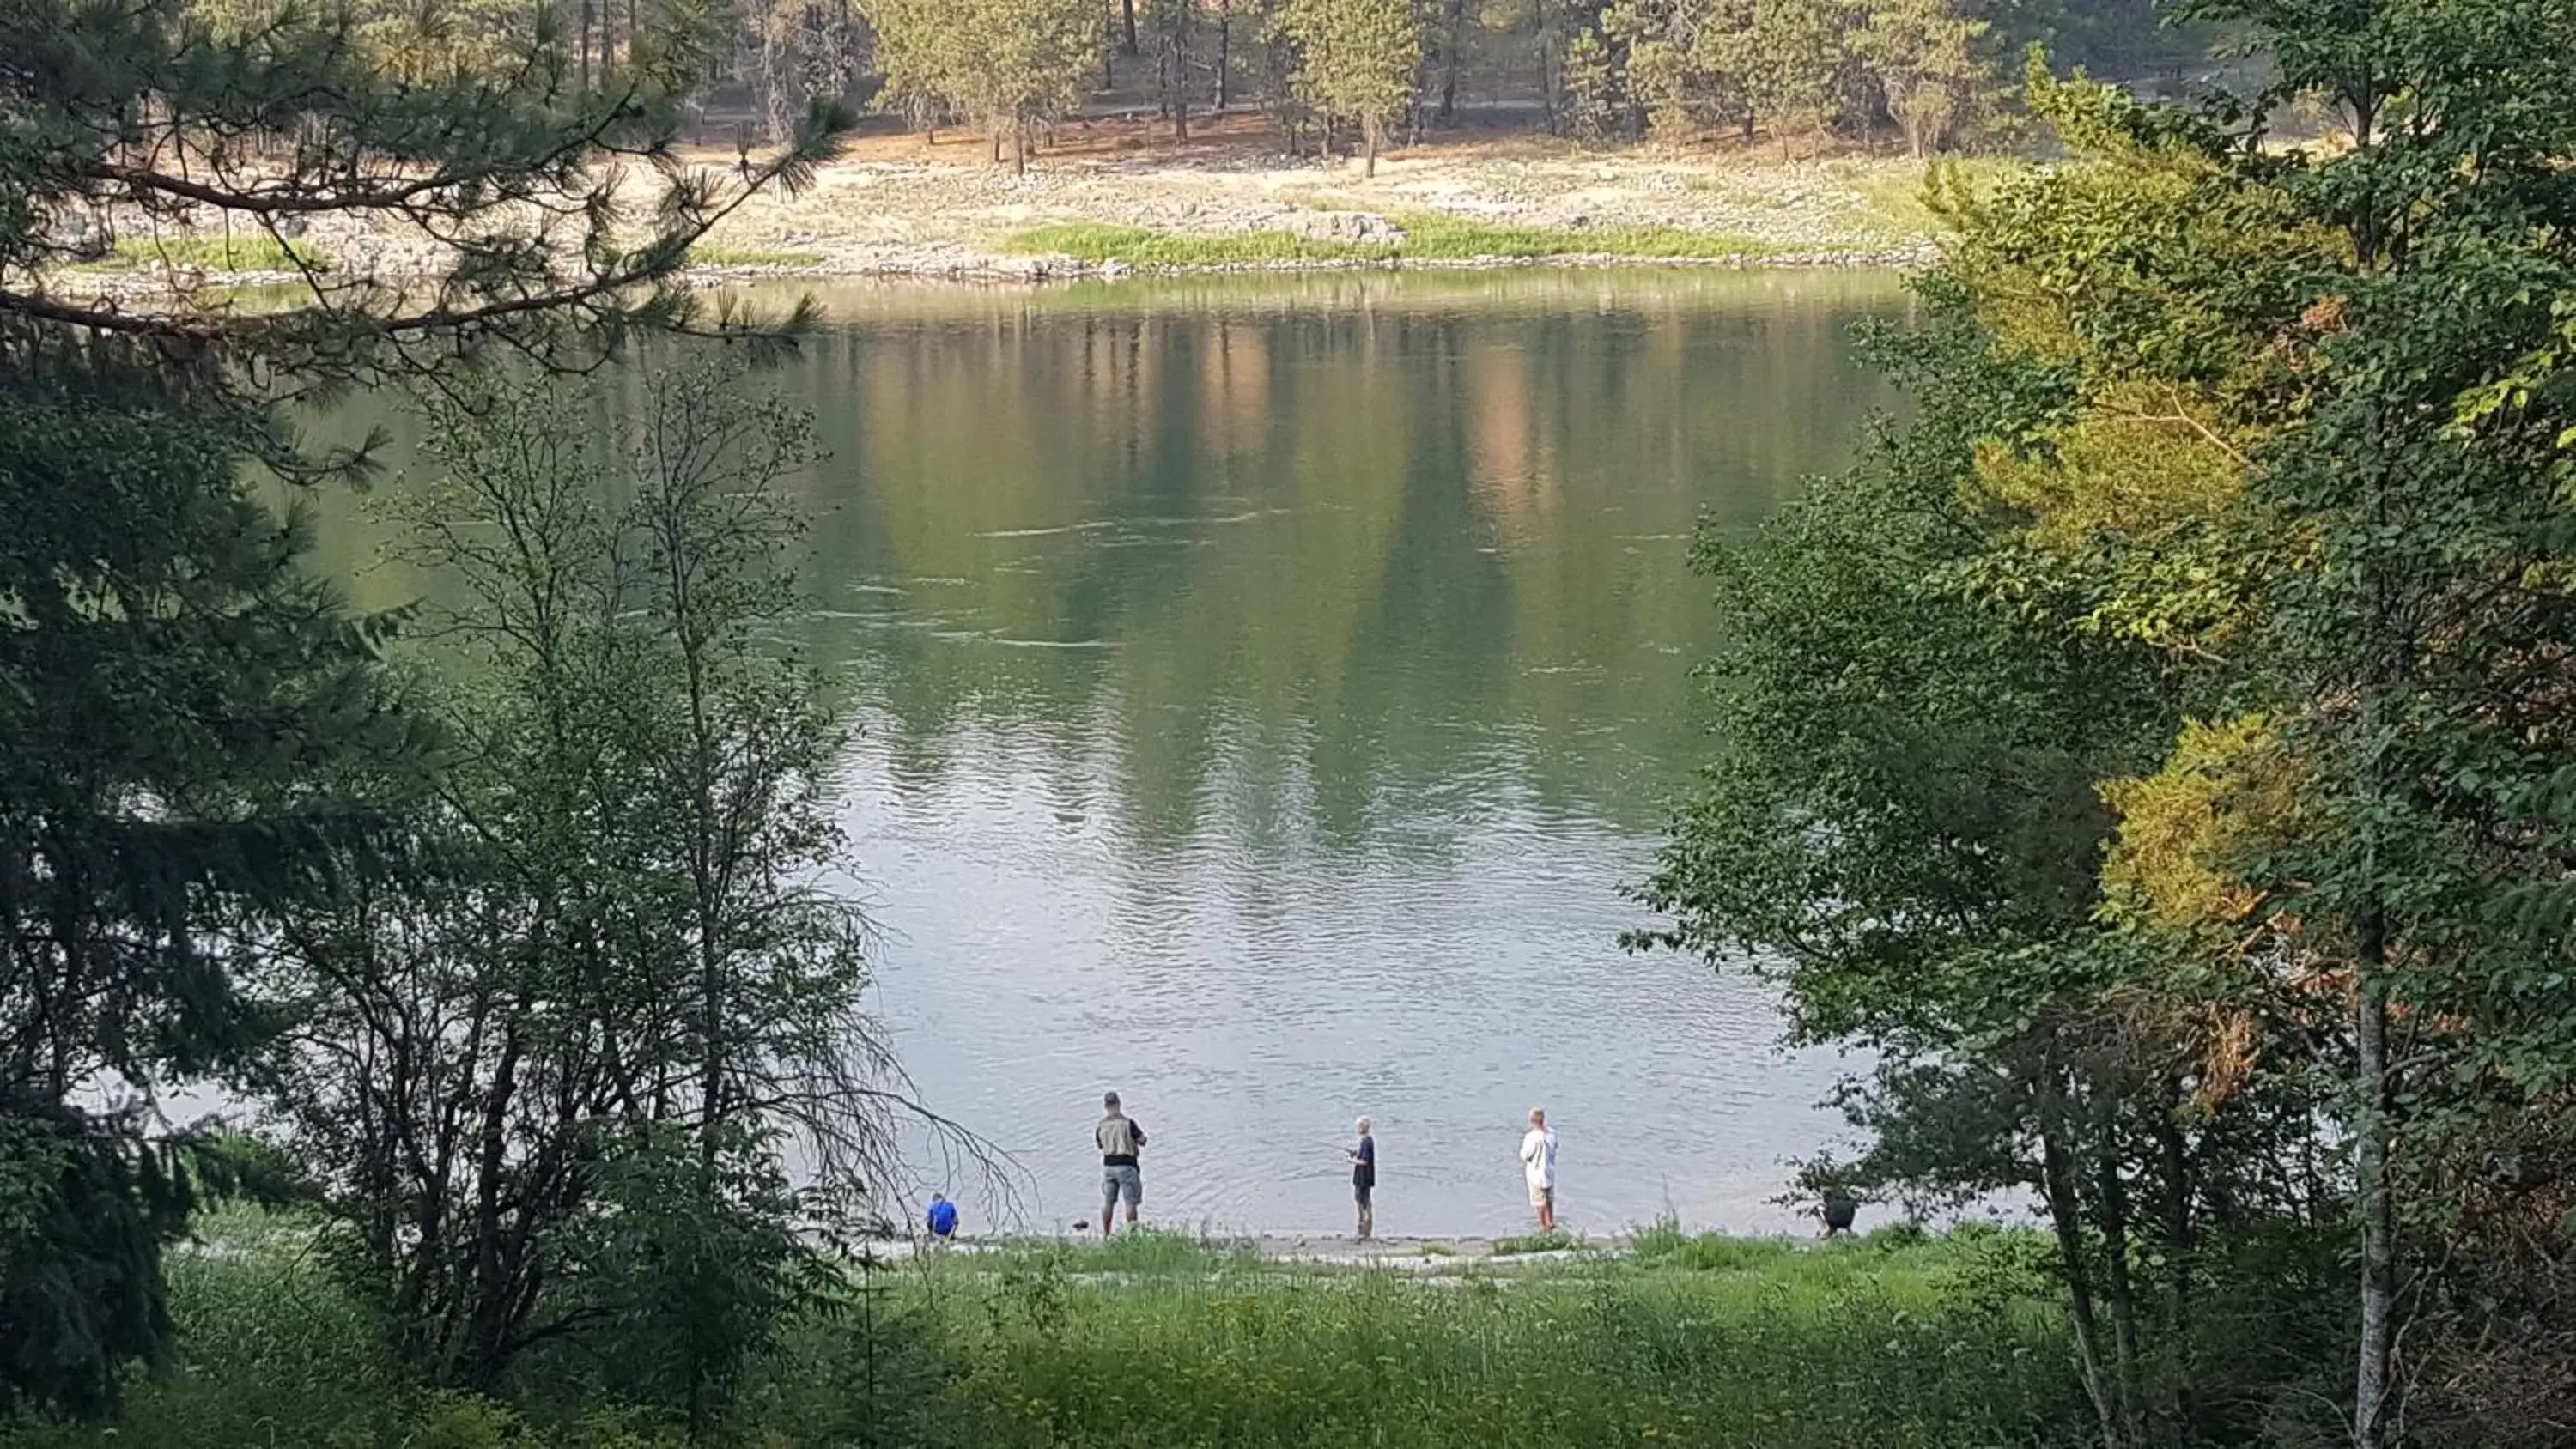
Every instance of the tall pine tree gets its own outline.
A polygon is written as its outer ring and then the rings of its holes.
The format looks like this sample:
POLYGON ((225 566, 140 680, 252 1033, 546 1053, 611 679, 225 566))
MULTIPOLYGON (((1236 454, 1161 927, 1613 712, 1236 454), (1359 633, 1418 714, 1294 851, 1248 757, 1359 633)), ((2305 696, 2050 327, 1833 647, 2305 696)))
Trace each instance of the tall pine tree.
POLYGON ((380 621, 358 620, 299 572, 303 525, 261 506, 247 472, 256 465, 299 480, 365 466, 367 449, 318 458, 297 447, 288 408, 349 387, 438 377, 497 353, 568 369, 594 365, 640 328, 776 335, 780 328, 704 306, 676 283, 688 246, 758 186, 800 184, 847 124, 837 108, 816 107, 784 148, 718 172, 677 166, 672 149, 687 87, 707 71, 705 18, 680 11, 585 78, 543 26, 508 68, 385 67, 348 16, 286 9, 254 22, 218 24, 178 1, 12 0, 0 16, 0 517, 0 953, 0 1406, 105 1411, 127 1365, 167 1349, 158 1255, 188 1208, 192 1140, 154 1105, 169 1083, 219 1076, 249 1060, 267 1024, 234 987, 246 914, 393 858, 395 813, 428 758, 429 740, 387 702, 372 663, 380 621), (215 239, 266 242, 297 279, 285 305, 239 306, 166 260, 215 239), (114 295, 63 265, 119 236, 144 268, 114 295), (626 186, 611 161, 656 178, 652 192, 626 186))

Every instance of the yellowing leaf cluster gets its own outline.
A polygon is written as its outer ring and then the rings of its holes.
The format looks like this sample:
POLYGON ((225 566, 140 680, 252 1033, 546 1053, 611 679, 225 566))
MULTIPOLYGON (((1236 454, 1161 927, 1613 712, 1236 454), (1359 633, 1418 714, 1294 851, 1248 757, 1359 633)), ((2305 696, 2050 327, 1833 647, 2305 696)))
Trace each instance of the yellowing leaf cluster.
POLYGON ((2261 903, 2240 872, 2251 857, 2292 829, 2296 814, 2296 766, 2272 720, 2251 714, 2224 722, 2187 722, 2163 768, 2151 776, 2104 782, 2098 793, 2121 819, 2103 867, 2107 912, 2124 921, 2185 935, 2238 928, 2261 903))

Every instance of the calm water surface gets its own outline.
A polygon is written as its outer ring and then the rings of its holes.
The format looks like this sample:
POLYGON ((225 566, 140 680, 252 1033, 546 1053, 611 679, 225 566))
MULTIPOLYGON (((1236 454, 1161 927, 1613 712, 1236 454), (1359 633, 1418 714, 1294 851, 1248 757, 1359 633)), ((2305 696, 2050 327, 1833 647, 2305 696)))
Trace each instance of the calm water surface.
MULTIPOLYGON (((825 293, 831 324, 777 382, 816 410, 831 460, 801 482, 816 513, 808 643, 849 687, 866 728, 845 769, 854 879, 883 928, 880 1005, 925 1100, 1017 1156, 1025 1225, 1059 1224, 1097 1210, 1089 1128, 1111 1086, 1149 1129, 1148 1217, 1241 1228, 1337 1230, 1349 1215, 1342 1145, 1356 1113, 1378 1124, 1381 1233, 1505 1231, 1525 1218, 1514 1152, 1526 1108, 1544 1102, 1561 1134, 1561 1204, 1571 1226, 1610 1229, 1664 1212, 1741 1230, 1786 1226, 1783 1161, 1819 1147, 1836 1124, 1813 1108, 1836 1064, 1777 1051, 1775 1003, 1751 981, 1617 948, 1620 931, 1649 922, 1620 892, 1646 869, 1663 809, 1703 751, 1688 668, 1712 643, 1706 589, 1683 564, 1695 515, 1747 527, 1852 451, 1867 412, 1891 401, 1851 353, 1849 325, 1903 304, 1884 277, 1625 272, 1343 277, 1016 291, 892 287, 825 293)), ((362 589, 375 597, 422 586, 379 568, 362 589)), ((356 568, 362 528, 325 541, 356 568)))

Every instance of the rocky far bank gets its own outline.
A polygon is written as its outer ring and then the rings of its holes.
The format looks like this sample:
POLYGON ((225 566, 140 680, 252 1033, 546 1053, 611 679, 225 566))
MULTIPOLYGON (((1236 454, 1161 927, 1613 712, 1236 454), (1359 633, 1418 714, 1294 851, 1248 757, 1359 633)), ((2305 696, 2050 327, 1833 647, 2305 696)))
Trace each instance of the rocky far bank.
POLYGON ((1572 266, 1637 261, 1789 266, 1911 266, 1930 256, 1930 218, 1918 201, 1925 167, 1912 161, 1855 158, 1800 164, 1658 146, 1593 151, 1537 137, 1433 143, 1388 154, 1370 179, 1355 159, 1289 158, 1249 125, 1174 148, 1161 127, 1103 121, 1064 132, 1065 147, 1020 176, 987 163, 983 142, 968 136, 927 146, 916 137, 884 138, 856 147, 802 195, 762 198, 708 238, 726 251, 812 256, 798 268, 822 275, 981 276, 1025 280, 1137 270, 1248 271, 1360 266, 1492 266, 1533 259, 1496 255, 1223 261, 1159 267, 1129 258, 1081 258, 1014 245, 1029 229, 1083 224, 1137 228, 1182 239, 1222 239, 1279 231, 1322 242, 1382 243, 1411 214, 1565 234, 1574 248, 1539 260, 1572 266), (1708 255, 1643 257, 1580 246, 1583 234, 1650 228, 1710 238, 1708 255))
MULTIPOLYGON (((1233 272, 1395 267, 1654 264, 1789 267, 1912 267, 1930 260, 1934 222, 1919 200, 1926 168, 1906 159, 1856 157, 1787 163, 1761 154, 1650 146, 1593 151, 1537 136, 1429 143, 1388 153, 1371 179, 1354 159, 1286 158, 1249 117, 1201 128, 1185 148, 1147 119, 1071 122, 1025 176, 991 163, 985 142, 970 135, 863 137, 798 195, 757 195, 706 238, 690 276, 707 284, 766 277, 943 278, 1027 282, 1163 271, 1233 272), (1179 261, 1127 256, 1095 235, 1081 256, 1045 245, 1050 236, 1113 226, 1152 236, 1148 249, 1179 261), (1465 234, 1440 251, 1407 253, 1402 227, 1429 217, 1465 234), (1284 233, 1338 255, 1255 255, 1284 233), (1476 236, 1507 227, 1523 244, 1481 251, 1476 236), (1657 234, 1651 250, 1632 244, 1643 231, 1657 234), (1541 255, 1525 244, 1533 234, 1547 239, 1541 255)), ((425 274, 441 254, 420 240, 333 217, 299 239, 333 265, 392 279, 425 274)), ((148 229, 125 219, 116 228, 129 257, 58 280, 60 289, 130 297, 167 288, 172 272, 154 262, 148 229)), ((293 273, 190 270, 185 280, 250 285, 299 280, 293 273)))

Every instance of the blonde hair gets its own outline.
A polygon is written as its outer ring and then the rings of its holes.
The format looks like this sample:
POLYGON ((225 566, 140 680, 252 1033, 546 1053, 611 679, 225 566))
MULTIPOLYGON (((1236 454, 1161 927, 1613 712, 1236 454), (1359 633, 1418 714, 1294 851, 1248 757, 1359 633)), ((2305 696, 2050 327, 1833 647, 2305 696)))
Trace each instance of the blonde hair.
POLYGON ((1365 1135, 1371 1131, 1372 1126, 1371 1119, 1364 1115, 1357 1118, 1356 1129, 1360 1134, 1365 1135))
POLYGON ((1544 1124, 1546 1117, 1546 1112, 1543 1106, 1533 1106, 1529 1113, 1529 1120, 1535 1124, 1544 1124))

